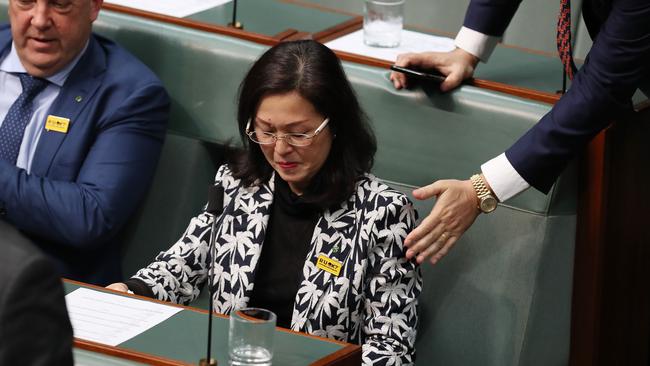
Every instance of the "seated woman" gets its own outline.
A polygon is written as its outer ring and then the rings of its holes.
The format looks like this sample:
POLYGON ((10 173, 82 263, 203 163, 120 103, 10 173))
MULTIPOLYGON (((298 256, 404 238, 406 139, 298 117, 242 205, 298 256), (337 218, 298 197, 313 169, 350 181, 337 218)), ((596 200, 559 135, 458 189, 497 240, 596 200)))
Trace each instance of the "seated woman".
MULTIPOLYGON (((278 326, 325 337, 362 344, 364 364, 407 364, 413 362, 417 318, 417 300, 422 284, 421 274, 415 262, 406 259, 402 240, 414 227, 415 211, 406 197, 368 174, 376 149, 375 139, 336 55, 326 47, 314 41, 283 42, 267 51, 251 68, 241 85, 237 118, 244 148, 231 163, 219 167, 215 182, 224 188, 224 211, 217 220, 215 256, 213 260, 213 302, 215 310, 226 315, 238 308, 250 306, 267 308, 276 313, 278 326)), ((163 300, 186 304, 197 298, 208 271, 208 249, 213 217, 204 213, 192 219, 181 239, 168 250, 159 254, 152 263, 124 283, 112 284, 110 288, 148 295, 163 300)))

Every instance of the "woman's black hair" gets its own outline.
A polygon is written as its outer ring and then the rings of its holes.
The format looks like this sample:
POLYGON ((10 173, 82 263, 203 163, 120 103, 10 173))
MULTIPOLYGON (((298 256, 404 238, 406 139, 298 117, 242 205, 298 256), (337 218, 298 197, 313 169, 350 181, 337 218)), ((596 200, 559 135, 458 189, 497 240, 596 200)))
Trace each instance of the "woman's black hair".
POLYGON ((248 120, 255 117, 261 101, 266 96, 296 92, 311 103, 320 114, 330 119, 328 126, 333 136, 332 146, 328 157, 319 172, 313 178, 303 196, 307 200, 325 208, 341 203, 354 193, 356 181, 372 167, 376 150, 376 139, 360 106, 338 58, 328 47, 311 40, 282 42, 265 52, 254 64, 239 87, 238 120, 239 130, 245 150, 238 156, 235 162, 230 164, 234 177, 241 179, 243 184, 248 186, 267 181, 271 176, 273 169, 266 160, 259 145, 250 141, 245 133, 248 120))

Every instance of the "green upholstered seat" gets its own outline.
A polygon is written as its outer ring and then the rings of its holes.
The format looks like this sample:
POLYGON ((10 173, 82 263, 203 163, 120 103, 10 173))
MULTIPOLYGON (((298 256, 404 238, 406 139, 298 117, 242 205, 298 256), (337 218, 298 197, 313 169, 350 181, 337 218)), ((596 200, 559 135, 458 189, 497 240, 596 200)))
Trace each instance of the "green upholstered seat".
POLYGON ((139 210, 130 222, 123 234, 124 246, 123 272, 125 277, 132 275, 139 269, 150 263, 154 255, 169 248, 174 241, 179 238, 192 217, 202 210, 205 203, 208 186, 213 182, 216 170, 222 161, 222 146, 168 132, 152 186, 139 210))
MULTIPOLYGON (((424 265, 425 285, 420 301, 421 321, 417 343, 419 365, 565 365, 568 360, 573 250, 575 232, 576 190, 575 167, 571 166, 547 196, 531 190, 500 206, 495 213, 481 216, 446 258, 436 266, 424 265)), ((234 120, 237 88, 249 66, 268 46, 110 12, 104 10, 95 25, 96 31, 118 41, 152 68, 164 82, 173 100, 169 132, 152 190, 127 230, 124 265, 127 276, 181 236, 189 218, 200 210, 215 168, 223 159, 221 146, 226 143, 237 143, 238 137, 234 120)), ((388 79, 388 70, 345 62, 345 69, 375 129, 379 144, 374 173, 409 194, 412 188, 442 178, 465 179, 478 170, 481 163, 503 151, 550 109, 549 105, 468 86, 442 95, 432 87, 403 91, 394 91, 388 79)), ((517 70, 518 60, 535 56, 509 53, 511 70, 517 70)), ((429 213, 433 201, 416 201, 421 217, 429 213)), ((539 78, 553 79, 541 68, 539 78)))

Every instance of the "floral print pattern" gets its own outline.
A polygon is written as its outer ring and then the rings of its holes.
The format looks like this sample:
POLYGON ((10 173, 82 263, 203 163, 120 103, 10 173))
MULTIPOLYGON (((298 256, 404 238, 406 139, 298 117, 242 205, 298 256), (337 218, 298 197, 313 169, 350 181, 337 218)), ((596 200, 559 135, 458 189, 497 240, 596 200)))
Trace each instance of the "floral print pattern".
MULTIPOLYGON (((355 194, 335 209, 324 211, 316 224, 311 241, 311 246, 303 268, 303 279, 295 298, 291 326, 292 330, 363 345, 363 365, 405 365, 413 363, 417 320, 417 299, 422 287, 422 277, 418 266, 404 257, 403 240, 414 226, 416 212, 406 196, 390 188, 371 175, 366 175, 358 181, 355 194), (339 262, 342 266, 337 276, 318 267, 317 258, 322 255, 339 262)), ((217 220, 215 257, 213 263, 214 310, 224 314, 247 305, 253 288, 257 263, 260 257, 273 200, 274 176, 266 183, 244 188, 232 175, 228 167, 224 165, 217 172, 215 183, 224 187, 224 212, 217 220)), ((211 235, 213 216, 203 213, 193 218, 182 237, 168 250, 159 254, 153 263, 142 269, 134 276, 148 284, 159 299, 176 303, 187 304, 199 296, 200 289, 207 278, 208 246, 211 235)))

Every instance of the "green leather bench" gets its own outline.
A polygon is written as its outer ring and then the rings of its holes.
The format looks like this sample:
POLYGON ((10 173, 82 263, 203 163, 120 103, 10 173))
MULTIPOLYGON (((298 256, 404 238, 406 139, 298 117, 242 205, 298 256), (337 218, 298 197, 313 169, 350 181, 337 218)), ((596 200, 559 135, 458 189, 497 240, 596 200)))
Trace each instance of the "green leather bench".
MULTIPOLYGON (((570 167, 547 196, 530 190, 503 205, 493 214, 481 216, 446 258, 436 266, 424 265, 425 285, 420 301, 421 320, 417 344, 418 365, 564 365, 568 363, 573 251, 575 236, 576 190, 575 167, 570 167)), ((248 67, 268 46, 111 12, 103 11, 95 25, 95 31, 119 42, 150 66, 162 79, 173 100, 169 131, 152 189, 125 233, 124 273, 126 277, 147 263, 161 250, 168 248, 181 234, 190 218, 203 207, 207 185, 211 183, 216 168, 223 160, 224 144, 238 142, 235 120, 236 90, 248 67)), ((440 94, 432 88, 419 88, 409 91, 394 91, 388 79, 388 70, 345 62, 345 68, 364 108, 371 118, 379 143, 374 173, 405 192, 440 178, 465 179, 477 170, 483 161, 500 153, 550 109, 549 105, 468 86, 446 94, 440 94)), ((417 201, 420 216, 428 215, 433 201, 417 201)), ((509 67, 516 71, 517 58, 533 57, 514 53, 509 67)))

